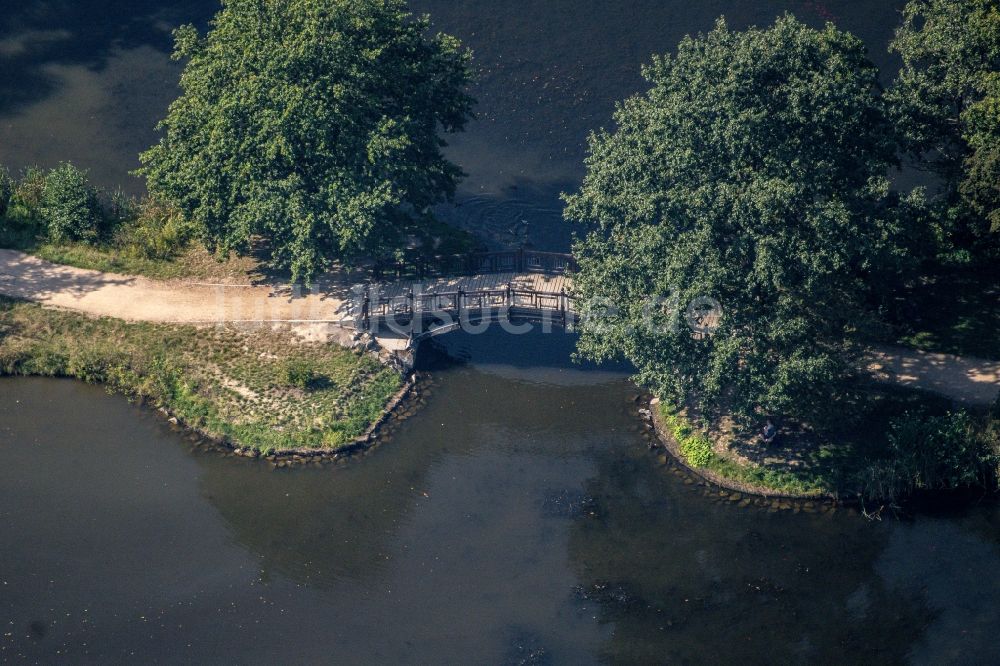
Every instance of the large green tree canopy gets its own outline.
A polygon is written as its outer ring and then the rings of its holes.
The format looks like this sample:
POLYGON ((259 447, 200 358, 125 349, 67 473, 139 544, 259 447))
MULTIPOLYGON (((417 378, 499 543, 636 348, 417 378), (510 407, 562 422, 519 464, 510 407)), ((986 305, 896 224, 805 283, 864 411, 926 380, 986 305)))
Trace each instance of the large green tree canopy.
POLYGON ((225 0, 207 35, 201 37, 192 25, 177 29, 175 58, 188 60, 180 82, 182 92, 161 124, 162 140, 140 157, 151 192, 173 203, 201 226, 208 246, 218 252, 245 251, 252 236, 259 233, 271 242, 274 265, 292 270, 294 278, 310 278, 332 261, 391 249, 426 219, 428 206, 452 195, 461 171, 443 157, 441 133, 461 130, 470 116, 473 102, 465 90, 469 80, 469 54, 449 35, 428 36, 428 19, 409 15, 404 0, 225 0))
POLYGON ((911 0, 904 9, 904 20, 891 47, 903 59, 903 66, 895 84, 888 93, 894 116, 909 149, 919 162, 941 175, 945 187, 943 199, 959 244, 997 244, 997 238, 988 236, 989 228, 1000 232, 1000 0, 911 0))
POLYGON ((592 134, 583 189, 567 198, 566 217, 595 226, 574 248, 581 265, 574 285, 586 306, 579 349, 597 359, 621 354, 637 365, 638 379, 666 398, 718 407, 749 419, 762 412, 811 419, 825 415, 838 386, 853 370, 850 337, 864 322, 866 283, 894 258, 898 228, 897 198, 890 194, 885 174, 894 162, 895 147, 878 86, 878 74, 858 39, 829 25, 817 31, 786 15, 769 28, 734 32, 721 20, 709 34, 682 40, 675 56, 658 57, 643 71, 652 89, 621 104, 615 114, 617 129, 592 134), (701 295, 717 299, 724 311, 718 330, 707 339, 696 339, 685 323, 685 305, 701 295), (665 299, 651 308, 647 296, 665 299))

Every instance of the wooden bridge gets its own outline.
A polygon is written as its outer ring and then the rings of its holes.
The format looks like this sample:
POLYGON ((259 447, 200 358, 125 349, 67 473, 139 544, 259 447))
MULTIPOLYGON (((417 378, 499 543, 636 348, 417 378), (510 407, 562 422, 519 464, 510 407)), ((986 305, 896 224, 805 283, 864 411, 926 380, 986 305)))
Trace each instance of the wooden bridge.
POLYGON ((577 267, 571 255, 558 253, 517 250, 508 252, 482 253, 445 257, 442 261, 420 265, 400 264, 377 267, 376 276, 397 278, 390 282, 377 282, 370 285, 358 302, 353 317, 355 327, 378 336, 393 334, 406 337, 413 342, 459 329, 465 326, 481 326, 488 323, 524 320, 565 327, 575 322, 578 316, 569 273, 577 267), (449 267, 454 267, 457 274, 441 275, 449 267))

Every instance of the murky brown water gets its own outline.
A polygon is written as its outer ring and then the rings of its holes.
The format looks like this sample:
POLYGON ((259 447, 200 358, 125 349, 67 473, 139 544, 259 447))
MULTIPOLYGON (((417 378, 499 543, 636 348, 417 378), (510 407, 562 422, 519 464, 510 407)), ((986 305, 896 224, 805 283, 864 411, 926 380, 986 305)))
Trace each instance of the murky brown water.
MULTIPOLYGON (((197 450, 147 411, 79 382, 32 379, 0 379, 0 661, 142 662, 527 663, 663 662, 776 663, 997 662, 1000 613, 1000 513, 994 505, 900 522, 870 523, 850 512, 793 514, 737 509, 655 463, 631 410, 632 388, 618 369, 577 368, 566 361, 573 342, 565 336, 456 336, 441 337, 453 362, 432 350, 426 355, 437 385, 423 409, 373 454, 344 468, 271 471, 268 466, 197 450)), ((559 218, 558 192, 579 181, 585 133, 607 122, 614 101, 642 88, 637 65, 725 13, 735 27, 766 22, 786 8, 815 23, 829 17, 867 39, 879 64, 892 66, 883 51, 901 2, 591 1, 418 1, 413 5, 477 50, 481 117, 449 150, 470 174, 449 216, 504 241, 518 236, 545 247, 564 247, 570 235, 559 218)), ((210 2, 0 0, 0 161, 14 167, 72 159, 105 185, 126 184, 138 151, 154 140, 153 126, 173 96, 178 69, 168 60, 169 28, 184 20, 203 24, 216 7, 210 2)))

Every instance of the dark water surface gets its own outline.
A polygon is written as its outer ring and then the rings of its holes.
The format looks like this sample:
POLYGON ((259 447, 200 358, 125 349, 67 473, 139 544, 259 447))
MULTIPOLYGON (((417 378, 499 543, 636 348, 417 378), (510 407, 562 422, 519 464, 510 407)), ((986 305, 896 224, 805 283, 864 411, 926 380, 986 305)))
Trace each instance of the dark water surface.
POLYGON ((431 349, 433 389, 419 415, 403 422, 387 443, 344 467, 272 471, 268 465, 199 450, 150 412, 92 386, 62 380, 2 379, 0 389, 0 660, 117 662, 122 660, 215 663, 551 663, 640 662, 797 663, 996 662, 1000 606, 1000 512, 993 506, 905 521, 869 522, 851 511, 790 513, 738 507, 655 461, 634 414, 634 389, 621 373, 573 367, 564 361, 572 340, 563 335, 511 336, 447 337, 450 362, 431 349))
MULTIPOLYGON (((775 513, 723 503, 656 462, 632 413, 634 389, 618 370, 573 367, 566 361, 573 341, 565 335, 445 337, 447 355, 428 354, 436 386, 418 416, 402 423, 390 442, 348 467, 286 471, 197 449, 150 413, 93 387, 62 380, 0 379, 0 661, 264 663, 590 663, 604 661, 759 663, 997 663, 1000 659, 1000 513, 994 505, 904 521, 869 522, 850 512, 775 513)), ((462 38, 477 52, 480 117, 449 150, 470 174, 456 207, 443 212, 501 242, 528 240, 545 247, 565 247, 570 234, 559 221, 558 192, 578 183, 587 130, 608 123, 614 101, 642 89, 638 68, 655 51, 670 50, 686 32, 705 30, 724 12, 734 27, 768 22, 787 9, 816 24, 828 17, 866 39, 878 64, 892 70, 884 48, 903 2, 878 0, 777 1, 417 0, 414 9, 433 13, 437 26, 462 38)), ((15 168, 72 159, 105 185, 142 189, 128 174, 176 90, 178 67, 168 59, 170 29, 184 20, 204 25, 215 3, 129 0, 0 0, 0 161, 15 168)))

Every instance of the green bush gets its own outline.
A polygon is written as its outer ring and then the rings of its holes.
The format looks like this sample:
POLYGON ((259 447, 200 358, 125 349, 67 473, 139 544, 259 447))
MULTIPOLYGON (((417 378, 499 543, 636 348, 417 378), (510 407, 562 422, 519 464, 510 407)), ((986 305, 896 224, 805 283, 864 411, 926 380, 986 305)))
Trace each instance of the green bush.
POLYGON ((117 229, 133 220, 139 215, 141 210, 140 206, 134 198, 129 196, 122 190, 118 188, 106 196, 103 208, 103 216, 109 229, 117 229))
POLYGON ((37 213, 42 205, 46 181, 46 173, 37 167, 30 167, 23 172, 14 189, 12 200, 12 206, 19 207, 26 213, 32 212, 37 213))
POLYGON ((976 430, 975 420, 967 412, 961 412, 939 416, 927 416, 920 413, 905 415, 892 421, 888 434, 888 439, 893 456, 913 480, 914 488, 940 489, 953 488, 980 483, 985 466, 990 463, 990 452, 984 447, 976 430))
POLYGON ((151 198, 138 201, 119 189, 109 193, 102 192, 89 183, 85 172, 67 162, 47 173, 35 167, 26 169, 19 180, 12 179, 6 169, 0 166, 0 245, 38 253, 49 260, 105 270, 116 270, 118 264, 134 266, 148 261, 169 261, 187 247, 197 234, 197 229, 174 208, 151 198), (105 254, 110 260, 110 265, 91 265, 105 254))
POLYGON ((696 433, 691 425, 664 405, 661 411, 666 422, 669 426, 672 434, 678 445, 681 453, 689 465, 698 468, 709 467, 715 460, 716 456, 713 450, 711 441, 703 435, 696 433))
POLYGON ((707 438, 698 436, 691 436, 681 440, 681 451, 690 464, 696 467, 706 467, 712 463, 714 456, 711 443, 707 438))
POLYGON ((40 209, 41 215, 47 225, 49 239, 55 242, 76 241, 93 242, 98 240, 103 227, 103 216, 96 189, 89 183, 86 172, 68 163, 63 163, 46 174, 40 209))
POLYGON ((891 421, 887 435, 889 454, 886 459, 871 462, 858 473, 857 479, 861 495, 867 499, 894 500, 918 490, 949 490, 967 487, 995 487, 1000 459, 1000 444, 996 419, 987 417, 983 422, 964 411, 931 417, 921 412, 909 412, 891 421))
POLYGON ((109 371, 109 362, 107 356, 102 351, 83 348, 74 352, 68 359, 65 370, 65 374, 78 378, 88 383, 99 383, 108 381, 109 371))
POLYGON ((153 199, 146 199, 137 205, 133 204, 132 209, 116 232, 114 241, 116 246, 135 256, 150 259, 170 259, 186 247, 195 235, 195 227, 182 216, 175 208, 153 199))
POLYGON ((40 237, 45 235, 45 225, 41 217, 40 208, 45 179, 45 173, 35 168, 26 170, 19 181, 10 177, 6 169, 0 167, 0 200, 4 201, 3 213, 0 217, 0 243, 5 247, 17 247, 30 246, 40 237))
POLYGON ((310 388, 317 379, 316 374, 313 369, 307 362, 298 359, 294 359, 287 362, 284 369, 284 378, 287 384, 305 390, 310 388))

